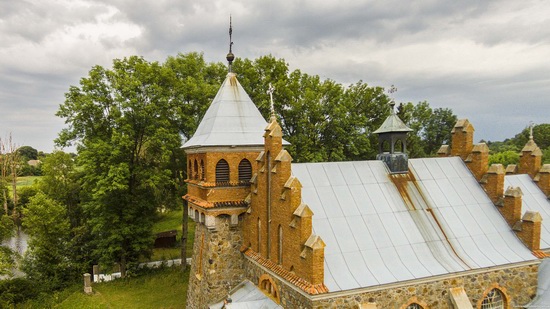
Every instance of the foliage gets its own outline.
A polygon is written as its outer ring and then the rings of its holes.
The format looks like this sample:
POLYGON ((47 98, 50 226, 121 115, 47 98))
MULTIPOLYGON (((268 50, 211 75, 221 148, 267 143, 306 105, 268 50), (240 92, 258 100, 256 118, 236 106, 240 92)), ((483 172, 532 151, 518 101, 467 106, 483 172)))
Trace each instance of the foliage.
POLYGON ((0 215, 0 275, 8 274, 14 265, 14 258, 12 250, 6 246, 2 245, 1 244, 4 240, 10 237, 13 233, 14 227, 12 219, 7 216, 6 214, 0 215))
POLYGON ((432 109, 426 101, 417 104, 409 103, 399 105, 397 114, 413 131, 408 137, 408 149, 410 157, 419 157, 434 156, 442 144, 450 144, 451 138, 451 130, 457 121, 457 117, 453 114, 451 110, 446 108, 440 108, 432 109))
POLYGON ((29 160, 37 160, 38 158, 38 151, 34 148, 30 146, 22 146, 17 149, 17 150, 21 157, 25 162, 29 160))
MULTIPOLYGON (((498 154, 501 153, 517 152, 519 158, 519 154, 529 139, 530 132, 530 128, 526 127, 512 138, 494 142, 487 142, 493 157, 494 156, 499 155, 499 159, 500 158, 507 155, 500 155, 498 154)), ((550 164, 550 124, 533 125, 533 137, 535 142, 543 153, 542 160, 543 164, 550 164)), ((511 159, 509 154, 507 159, 511 159)), ((515 163, 520 160, 518 159, 515 163)))
POLYGON ((37 281, 49 289, 58 289, 64 287, 66 283, 71 281, 78 276, 80 269, 68 258, 71 251, 70 225, 66 215, 65 209, 62 205, 48 197, 42 193, 38 193, 30 199, 26 209, 23 210, 24 219, 23 226, 29 236, 28 245, 28 249, 25 255, 22 268, 29 278, 37 281))
POLYGON ((489 155, 489 165, 494 164, 501 164, 505 167, 511 164, 518 164, 519 160, 519 153, 515 151, 508 150, 508 151, 499 152, 494 154, 489 155))
POLYGON ((63 130, 57 142, 61 145, 76 143, 79 151, 78 161, 83 171, 82 183, 85 193, 83 206, 91 226, 91 232, 94 237, 94 255, 104 264, 116 262, 121 264, 123 274, 128 263, 137 261, 140 255, 146 255, 150 252, 153 239, 151 231, 155 210, 176 200, 176 183, 169 165, 172 156, 179 153, 180 139, 178 123, 173 114, 180 104, 170 97, 175 74, 157 63, 149 63, 139 56, 115 61, 111 70, 96 66, 89 72, 89 77, 81 79, 80 88, 73 86, 66 95, 66 100, 57 114, 66 119, 69 128, 63 130))
POLYGON ((11 279, 0 280, 0 308, 11 308, 24 302, 33 299, 38 296, 41 290, 38 284, 29 279, 25 278, 15 278, 11 279))

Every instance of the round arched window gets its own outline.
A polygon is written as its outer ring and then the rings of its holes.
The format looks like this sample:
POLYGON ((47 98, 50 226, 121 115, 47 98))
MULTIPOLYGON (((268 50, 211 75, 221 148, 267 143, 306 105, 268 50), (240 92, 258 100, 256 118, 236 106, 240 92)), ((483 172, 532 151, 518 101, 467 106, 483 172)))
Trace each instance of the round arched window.
POLYGON ((504 309, 504 297, 502 293, 499 289, 495 288, 488 292, 483 301, 480 308, 484 309, 504 309))

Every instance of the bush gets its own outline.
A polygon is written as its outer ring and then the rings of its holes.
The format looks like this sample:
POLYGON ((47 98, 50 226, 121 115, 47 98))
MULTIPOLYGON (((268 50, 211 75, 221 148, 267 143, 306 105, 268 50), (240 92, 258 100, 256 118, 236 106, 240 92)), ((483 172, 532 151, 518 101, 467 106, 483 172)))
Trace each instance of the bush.
POLYGON ((17 304, 19 304, 32 299, 38 296, 41 291, 39 285, 28 279, 24 278, 13 278, 15 279, 0 280, 0 307, 5 308, 12 307, 17 304))

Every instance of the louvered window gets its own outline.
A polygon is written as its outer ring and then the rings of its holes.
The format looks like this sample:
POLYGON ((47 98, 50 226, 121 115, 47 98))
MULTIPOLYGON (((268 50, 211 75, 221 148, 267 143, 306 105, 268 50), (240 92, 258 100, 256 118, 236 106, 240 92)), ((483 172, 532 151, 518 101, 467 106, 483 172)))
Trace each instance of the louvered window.
POLYGON ((485 297, 482 302, 481 307, 483 309, 503 309, 504 307, 504 299, 503 295, 501 291, 497 289, 492 289, 485 297))
POLYGON ((204 162, 205 161, 201 160, 200 167, 200 171, 201 175, 200 179, 204 181, 205 179, 205 167, 204 162))
POLYGON ((229 166, 227 162, 223 159, 222 159, 217 163, 216 168, 216 183, 228 183, 229 181, 229 166))
POLYGON ((239 182, 242 183, 248 183, 250 180, 252 176, 252 167, 250 161, 246 159, 243 159, 239 164, 239 169, 238 167, 239 173, 239 182))

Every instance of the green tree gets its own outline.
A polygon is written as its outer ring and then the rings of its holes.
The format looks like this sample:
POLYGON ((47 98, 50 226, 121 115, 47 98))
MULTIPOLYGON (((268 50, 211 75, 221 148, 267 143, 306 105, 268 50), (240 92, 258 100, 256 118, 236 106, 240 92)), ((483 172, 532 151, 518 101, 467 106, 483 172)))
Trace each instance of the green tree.
POLYGON ((450 109, 444 108, 440 108, 432 109, 426 101, 415 104, 410 102, 405 104, 401 103, 398 108, 398 116, 414 131, 408 137, 408 149, 410 157, 419 157, 434 156, 441 145, 450 143, 451 137, 451 131, 457 120, 457 118, 450 109))
POLYGON ((511 164, 518 164, 519 160, 519 153, 515 151, 507 150, 509 151, 498 152, 489 156, 489 165, 494 164, 501 164, 505 167, 511 164))
MULTIPOLYGON (((539 124, 533 126, 533 138, 537 145, 541 150, 546 149, 550 146, 550 124, 539 124)), ((530 128, 526 127, 519 133, 513 138, 511 140, 512 143, 521 150, 529 139, 530 132, 530 128)))
POLYGON ((78 267, 67 257, 71 250, 70 239, 70 225, 66 215, 65 209, 62 205, 51 199, 41 192, 32 197, 23 212, 24 215, 23 226, 29 237, 28 244, 28 248, 23 261, 22 268, 28 277, 42 283, 49 289, 58 289, 64 287, 68 282, 72 282, 79 274, 78 267))
POLYGON ((34 148, 30 146, 22 146, 17 149, 22 159, 26 161, 31 160, 37 160, 38 158, 38 151, 34 148))
POLYGON ((136 262, 141 255, 149 255, 152 245, 152 225, 156 208, 175 202, 175 194, 165 195, 167 187, 176 188, 168 162, 181 145, 178 123, 174 118, 174 112, 181 103, 171 99, 170 92, 174 83, 174 73, 156 62, 150 63, 137 56, 113 61, 113 68, 109 70, 98 66, 94 67, 87 78, 80 79, 80 87, 71 87, 57 115, 64 118, 69 126, 61 132, 57 142, 63 146, 76 142, 79 153, 78 161, 83 171, 82 184, 87 196, 83 196, 83 204, 94 238, 94 254, 103 264, 119 262, 124 277, 128 263, 136 262))
POLYGON ((4 275, 9 274, 14 265, 13 251, 9 247, 2 245, 3 241, 12 236, 13 235, 14 227, 12 219, 5 214, 0 215, 0 275, 4 275))

